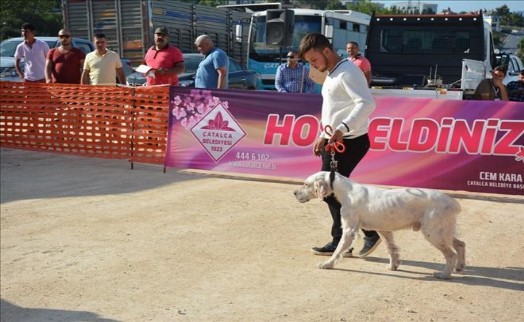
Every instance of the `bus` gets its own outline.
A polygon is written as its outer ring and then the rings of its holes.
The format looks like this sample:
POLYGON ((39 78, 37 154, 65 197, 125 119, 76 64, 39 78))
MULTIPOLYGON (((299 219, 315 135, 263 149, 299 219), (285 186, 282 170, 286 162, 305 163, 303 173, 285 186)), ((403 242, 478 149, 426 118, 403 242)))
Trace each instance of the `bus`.
MULTIPOLYGON (((266 44, 266 11, 254 12, 252 16, 249 31, 247 53, 248 68, 254 70, 260 75, 257 89, 266 90, 275 90, 274 82, 277 68, 280 64, 285 63, 285 56, 290 49, 297 50, 299 46, 301 38, 305 35, 312 32, 319 32, 329 38, 333 46, 334 51, 343 57, 348 57, 345 49, 348 41, 355 41, 363 48, 366 42, 367 33, 370 20, 370 16, 366 14, 354 11, 346 10, 323 10, 291 8, 294 12, 294 32, 291 47, 282 47, 266 44)), ((319 86, 316 91, 319 92, 319 86)))

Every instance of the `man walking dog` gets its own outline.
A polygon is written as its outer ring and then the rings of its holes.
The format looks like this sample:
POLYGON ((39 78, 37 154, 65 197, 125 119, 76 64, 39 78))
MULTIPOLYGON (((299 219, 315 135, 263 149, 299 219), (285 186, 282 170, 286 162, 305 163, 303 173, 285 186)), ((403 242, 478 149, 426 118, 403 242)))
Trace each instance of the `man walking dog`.
MULTIPOLYGON (((330 146, 336 142, 344 143, 345 149, 333 150, 334 158, 337 162, 336 171, 347 178, 369 150, 370 144, 368 133, 368 118, 375 108, 375 104, 366 79, 364 75, 359 68, 349 61, 340 57, 334 52, 331 44, 327 38, 319 33, 309 33, 301 39, 299 51, 300 56, 312 66, 321 72, 328 72, 322 88, 322 94, 323 100, 321 118, 321 122, 324 129, 332 129, 331 133, 323 132, 314 145, 313 154, 322 158, 322 171, 330 171, 332 158, 330 146)), ((322 247, 311 248, 315 255, 332 255, 336 248, 342 236, 340 204, 332 194, 324 199, 328 205, 333 221, 331 233, 333 240, 322 247)), ((380 242, 379 235, 374 231, 365 231, 364 248, 359 252, 359 256, 366 256, 372 252, 380 242)))

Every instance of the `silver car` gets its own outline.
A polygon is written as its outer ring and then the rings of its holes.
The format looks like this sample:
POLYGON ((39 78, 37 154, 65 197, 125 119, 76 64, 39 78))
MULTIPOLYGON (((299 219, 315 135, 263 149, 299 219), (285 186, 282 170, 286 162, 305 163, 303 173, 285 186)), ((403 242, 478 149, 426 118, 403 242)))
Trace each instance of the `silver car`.
MULTIPOLYGON (((228 74, 228 80, 229 78, 228 87, 231 89, 246 89, 255 90, 257 85, 258 75, 255 71, 243 69, 240 64, 230 57, 230 62, 228 74)), ((185 71, 178 76, 181 87, 194 87, 194 82, 196 71, 200 62, 204 59, 203 55, 196 53, 183 53, 185 69, 185 71)), ((146 79, 143 75, 137 72, 135 72, 127 76, 127 84, 136 86, 145 85, 146 79)))
MULTIPOLYGON (((17 45, 25 40, 21 37, 17 37, 13 38, 7 39, 0 43, 0 81, 21 81, 21 80, 16 72, 15 65, 15 52, 17 45)), ((78 38, 73 38, 72 41, 73 46, 79 48, 86 54, 94 50, 94 46, 90 40, 78 38)), ((47 43, 50 48, 58 47, 60 43, 57 37, 41 37, 37 36, 36 38, 47 43)), ((20 67, 23 68, 23 60, 20 67)))

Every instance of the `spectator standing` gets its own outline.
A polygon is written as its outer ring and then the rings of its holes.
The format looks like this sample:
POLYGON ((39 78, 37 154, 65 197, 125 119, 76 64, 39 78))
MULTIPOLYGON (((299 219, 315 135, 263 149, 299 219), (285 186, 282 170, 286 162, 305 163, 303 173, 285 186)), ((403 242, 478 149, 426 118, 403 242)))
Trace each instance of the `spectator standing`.
MULTIPOLYGON (((341 142, 345 145, 345 151, 341 152, 336 151, 334 157, 338 163, 337 170, 341 175, 349 176, 354 169, 366 154, 370 147, 370 141, 368 135, 368 118, 376 107, 365 77, 359 68, 347 60, 340 57, 334 52, 331 44, 327 38, 319 33, 309 33, 301 39, 299 52, 301 57, 307 61, 314 68, 322 72, 328 72, 322 88, 322 95, 323 99, 321 117, 321 123, 325 130, 328 125, 333 129, 332 136, 324 131, 314 145, 313 152, 315 156, 320 156, 322 160, 321 171, 331 171, 331 151, 326 151, 326 146, 336 141, 341 142)), ((315 247, 311 250, 317 255, 332 255, 342 237, 341 216, 341 205, 332 194, 324 199, 328 205, 333 221, 331 233, 333 240, 322 247, 315 247)), ((364 246, 358 254, 362 257, 366 256, 372 252, 380 242, 380 236, 375 231, 365 231, 364 246)))
POLYGON ((144 59, 144 63, 148 66, 152 68, 152 70, 146 74, 148 85, 157 85, 168 84, 178 86, 179 84, 178 74, 183 73, 185 68, 184 63, 184 59, 181 51, 177 47, 170 45, 168 39, 169 35, 167 27, 157 27, 154 36, 155 45, 150 48, 147 52, 144 59))
POLYGON ((287 54, 287 64, 282 64, 278 66, 275 78, 275 86, 278 92, 293 93, 312 93, 314 90, 314 83, 309 77, 309 70, 301 63, 299 63, 299 57, 297 52, 293 51, 289 51, 287 54))
POLYGON ((15 68, 18 75, 23 81, 32 82, 45 82, 45 69, 46 57, 49 50, 49 47, 46 42, 39 40, 35 38, 35 26, 30 23, 24 23, 21 27, 21 33, 24 39, 24 41, 17 46, 15 52, 15 68), (21 59, 24 59, 24 71, 20 67, 21 59))
POLYGON ((206 57, 204 59, 199 65, 196 72, 195 81, 195 87, 199 88, 224 89, 228 88, 228 81, 229 59, 227 55, 223 50, 216 48, 210 36, 206 35, 199 35, 195 41, 195 45, 198 51, 206 57))
POLYGON ((506 86, 508 94, 508 97, 510 101, 518 101, 523 102, 524 100, 524 70, 521 70, 519 74, 519 79, 515 81, 509 82, 506 86))
POLYGON ((46 83, 59 83, 80 84, 85 57, 85 53, 78 48, 73 47, 71 34, 69 30, 65 29, 61 29, 58 33, 58 36, 61 46, 51 49, 48 53, 46 63, 46 83))
POLYGON ((482 80, 477 87, 474 93, 474 99, 481 100, 502 100, 507 101, 509 100, 507 90, 504 84, 503 85, 503 80, 506 74, 506 69, 502 66, 496 66, 492 72, 492 78, 487 78, 482 80))
POLYGON ((346 45, 346 50, 348 54, 348 60, 350 61, 360 68, 364 74, 367 81, 369 87, 371 83, 372 74, 371 69, 371 64, 368 59, 363 56, 359 53, 359 47, 358 43, 354 42, 348 42, 346 45))
POLYGON ((85 58, 81 80, 81 84, 102 85, 114 85, 117 81, 117 77, 120 84, 126 84, 125 75, 123 71, 122 63, 119 56, 116 52, 107 49, 107 40, 105 34, 99 33, 94 36, 93 41, 95 45, 95 50, 87 54, 85 58))

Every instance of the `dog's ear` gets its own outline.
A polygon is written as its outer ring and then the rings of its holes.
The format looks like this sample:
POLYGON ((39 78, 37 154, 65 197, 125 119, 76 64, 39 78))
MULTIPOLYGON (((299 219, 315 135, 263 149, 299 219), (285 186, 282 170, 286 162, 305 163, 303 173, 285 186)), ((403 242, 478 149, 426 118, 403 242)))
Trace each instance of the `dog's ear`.
POLYGON ((321 199, 325 197, 329 194, 329 187, 326 183, 325 180, 318 180, 314 182, 314 187, 316 196, 321 199))

